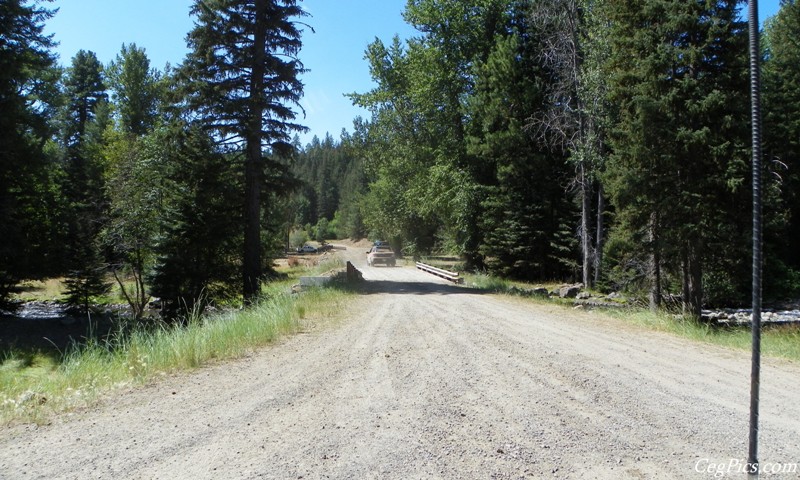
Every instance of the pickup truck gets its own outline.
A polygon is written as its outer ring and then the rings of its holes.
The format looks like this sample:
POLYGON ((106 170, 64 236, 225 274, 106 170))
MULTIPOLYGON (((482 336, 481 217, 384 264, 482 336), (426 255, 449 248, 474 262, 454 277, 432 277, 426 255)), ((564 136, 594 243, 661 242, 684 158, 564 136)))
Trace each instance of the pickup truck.
POLYGON ((367 262, 369 266, 374 266, 378 264, 382 264, 394 267, 396 264, 396 258, 394 253, 390 247, 385 244, 380 244, 372 247, 367 253, 367 262))
POLYGON ((318 249, 312 246, 308 245, 303 245, 302 247, 298 247, 296 251, 296 252, 301 254, 310 253, 317 253, 318 249))

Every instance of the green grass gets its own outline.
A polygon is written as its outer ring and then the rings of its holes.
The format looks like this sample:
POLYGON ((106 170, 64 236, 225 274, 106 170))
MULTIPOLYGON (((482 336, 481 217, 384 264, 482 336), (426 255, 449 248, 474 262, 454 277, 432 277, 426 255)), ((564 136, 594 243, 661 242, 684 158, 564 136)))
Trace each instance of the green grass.
POLYGON ((26 302, 31 301, 59 301, 63 299, 65 289, 62 277, 41 280, 25 280, 18 285, 19 292, 12 296, 13 299, 26 302))
POLYGON ((127 335, 118 335, 105 342, 96 341, 74 347, 66 352, 6 352, 0 359, 0 425, 15 421, 45 422, 52 414, 90 405, 102 394, 117 388, 146 383, 171 372, 194 369, 215 361, 239 358, 284 336, 298 332, 307 327, 310 321, 334 317, 349 294, 339 289, 312 289, 300 295, 289 294, 290 280, 271 284, 266 288, 267 300, 252 308, 202 318, 194 317, 185 327, 164 325, 146 330, 139 330, 127 335))
MULTIPOLYGON (((37 301, 65 301, 65 296, 66 286, 64 282, 65 278, 49 278, 42 280, 23 280, 17 287, 19 291, 13 295, 13 299, 24 302, 37 301)), ((124 304, 126 301, 117 282, 111 275, 105 279, 110 288, 107 294, 93 299, 94 302, 101 304, 124 304)), ((134 286, 134 279, 125 277, 123 281, 126 287, 130 289, 134 286)))
POLYGON ((468 274, 464 275, 466 285, 472 288, 474 288, 495 293, 510 293, 513 283, 508 280, 498 277, 490 275, 477 273, 479 274, 468 274))
MULTIPOLYGON (((648 329, 667 333, 699 342, 740 350, 750 350, 752 346, 751 328, 734 326, 730 327, 716 326, 664 312, 654 313, 648 310, 629 306, 625 308, 613 309, 604 309, 603 313, 622 322, 648 329)), ((800 325, 765 325, 762 329, 762 353, 766 356, 783 358, 800 362, 800 325)), ((531 289, 532 285, 515 282, 484 274, 467 274, 465 283, 470 287, 496 293, 517 295, 522 290, 531 289)), ((523 296, 531 301, 538 302, 546 301, 555 305, 561 305, 568 309, 574 307, 574 300, 565 299, 523 296)), ((544 285, 550 291, 558 285, 549 283, 544 285)))
POLYGON ((311 269, 306 275, 321 275, 329 272, 333 270, 340 270, 345 268, 345 262, 341 258, 337 257, 328 257, 327 259, 321 262, 311 269))
POLYGON ((464 264, 459 257, 443 255, 441 256, 422 257, 421 261, 426 264, 449 271, 460 272, 464 272, 464 264))
MULTIPOLYGON (((536 288, 546 288, 548 292, 558 288, 560 284, 553 282, 549 282, 533 284, 529 283, 509 280, 483 273, 469 273, 462 275, 465 279, 465 284, 469 287, 494 293, 523 296, 540 300, 547 300, 546 296, 532 295, 529 292, 536 288)), ((565 299, 551 298, 550 301, 559 303, 563 303, 565 299)), ((566 299, 567 303, 571 304, 574 302, 570 299, 566 299)))
MULTIPOLYGON (((654 330, 668 333, 695 341, 741 350, 750 350, 752 346, 752 339, 750 327, 740 326, 723 327, 661 312, 654 313, 648 310, 632 309, 623 310, 608 310, 607 314, 624 322, 654 330)), ((761 343, 762 355, 800 361, 800 325, 766 325, 762 326, 761 343)))

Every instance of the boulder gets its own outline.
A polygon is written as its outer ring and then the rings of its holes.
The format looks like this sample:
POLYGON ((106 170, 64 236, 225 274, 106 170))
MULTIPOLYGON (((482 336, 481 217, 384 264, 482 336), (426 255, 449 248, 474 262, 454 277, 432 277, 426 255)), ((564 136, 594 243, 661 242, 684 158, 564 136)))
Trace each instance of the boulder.
POLYGON ((577 285, 571 285, 565 286, 560 288, 558 294, 560 298, 576 298, 581 290, 581 286, 577 285))

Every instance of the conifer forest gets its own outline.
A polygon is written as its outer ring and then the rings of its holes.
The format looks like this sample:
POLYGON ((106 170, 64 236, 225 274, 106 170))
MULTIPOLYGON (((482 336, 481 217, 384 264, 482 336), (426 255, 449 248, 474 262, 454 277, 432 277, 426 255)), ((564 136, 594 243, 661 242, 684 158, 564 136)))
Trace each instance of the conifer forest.
MULTIPOLYGON (((299 0, 197 0, 190 10, 195 27, 185 35, 189 52, 180 64, 158 69, 136 43, 125 44, 111 63, 101 63, 89 44, 71 59, 58 59, 44 27, 56 12, 47 0, 0 0, 0 303, 7 303, 21 280, 65 277, 69 304, 86 308, 118 281, 136 316, 151 298, 160 298, 166 315, 216 302, 255 303, 272 275, 273 260, 307 241, 343 238, 385 240, 406 257, 457 255, 462 268, 516 280, 580 282, 595 290, 625 292, 659 307, 666 298, 676 299, 685 313, 697 316, 704 307, 745 305, 750 297, 752 208, 749 59, 745 1, 725 0, 408 0, 403 17, 417 32, 412 38, 363 45, 375 88, 349 93, 350 100, 370 113, 342 132, 312 132, 314 139, 303 146, 303 27, 315 23, 299 0)), ((762 32, 765 299, 772 302, 800 296, 800 2, 784 0, 778 14, 765 22, 762 32)))

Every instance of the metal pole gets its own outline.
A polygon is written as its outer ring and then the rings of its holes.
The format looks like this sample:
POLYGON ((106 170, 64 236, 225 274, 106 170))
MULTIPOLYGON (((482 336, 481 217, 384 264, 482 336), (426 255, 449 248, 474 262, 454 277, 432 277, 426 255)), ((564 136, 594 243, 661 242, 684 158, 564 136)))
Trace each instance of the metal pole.
POLYGON ((753 242, 752 287, 752 353, 749 452, 747 469, 749 479, 759 478, 758 446, 759 394, 760 388, 761 306, 762 279, 761 274, 763 260, 762 243, 762 225, 761 134, 759 25, 758 20, 758 0, 750 0, 748 20, 749 27, 751 98, 752 144, 753 206, 753 242))

